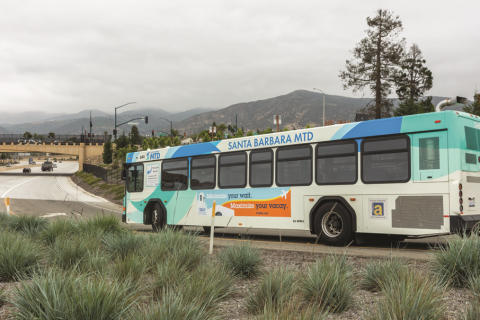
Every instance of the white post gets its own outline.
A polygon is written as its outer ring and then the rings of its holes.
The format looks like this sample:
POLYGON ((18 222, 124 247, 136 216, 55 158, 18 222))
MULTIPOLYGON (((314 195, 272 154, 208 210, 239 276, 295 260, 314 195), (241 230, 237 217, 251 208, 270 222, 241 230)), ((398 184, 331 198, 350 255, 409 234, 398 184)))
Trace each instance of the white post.
POLYGON ((7 215, 11 214, 10 213, 10 202, 9 197, 6 198, 7 210, 7 215))
POLYGON ((214 233, 215 217, 216 201, 213 201, 212 213, 211 222, 210 239, 210 247, 209 254, 213 254, 213 243, 214 233))
POLYGON ((325 93, 323 93, 323 128, 325 125, 325 93))

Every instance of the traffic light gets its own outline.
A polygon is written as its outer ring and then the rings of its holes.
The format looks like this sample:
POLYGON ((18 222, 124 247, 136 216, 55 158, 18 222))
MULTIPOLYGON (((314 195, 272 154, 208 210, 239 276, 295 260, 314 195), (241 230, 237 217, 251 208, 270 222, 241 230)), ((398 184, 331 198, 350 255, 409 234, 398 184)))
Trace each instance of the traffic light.
POLYGON ((148 124, 148 116, 145 116, 145 124, 148 124))
POLYGON ((113 135, 117 135, 117 130, 115 128, 113 131, 113 135))
POLYGON ((89 132, 88 135, 89 139, 91 136, 91 134, 89 132))
POLYGON ((154 130, 152 130, 152 137, 154 137, 154 130))

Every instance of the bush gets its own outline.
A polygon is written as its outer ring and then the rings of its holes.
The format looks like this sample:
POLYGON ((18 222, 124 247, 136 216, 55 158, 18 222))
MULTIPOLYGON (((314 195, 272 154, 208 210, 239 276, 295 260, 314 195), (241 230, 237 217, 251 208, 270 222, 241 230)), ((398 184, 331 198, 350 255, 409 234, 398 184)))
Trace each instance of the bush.
POLYGON ((275 270, 268 273, 263 276, 255 291, 251 291, 248 293, 247 306, 248 311, 253 314, 261 314, 264 310, 268 310, 271 312, 278 312, 281 308, 283 306, 291 302, 295 294, 295 288, 296 280, 293 272, 287 269, 278 269, 280 270, 275 270))
POLYGON ((124 257, 136 251, 140 251, 143 247, 146 241, 144 237, 140 235, 136 235, 131 232, 124 232, 126 233, 115 234, 105 237, 102 241, 107 251, 114 255, 117 255, 123 258, 124 257))
POLYGON ((388 279, 396 277, 402 269, 403 269, 407 266, 407 262, 405 259, 397 257, 392 257, 391 259, 379 261, 371 261, 367 263, 362 272, 363 278, 361 285, 367 290, 376 291, 380 290, 381 284, 388 279))
POLYGON ((36 319, 40 320, 59 319, 85 319, 112 320, 126 317, 130 309, 137 301, 139 297, 139 289, 128 282, 109 282, 103 278, 90 279, 84 276, 77 276, 73 273, 56 273, 51 271, 44 276, 36 275, 31 282, 23 281, 17 289, 16 295, 11 302, 18 310, 16 314, 16 319, 36 319))
POLYGON ((468 285, 468 278, 480 276, 480 256, 478 253, 480 250, 480 237, 474 234, 469 237, 454 236, 453 238, 447 240, 445 247, 440 246, 437 250, 433 251, 433 256, 432 267, 433 271, 442 282, 457 287, 464 287, 468 285))
POLYGON ((382 283, 381 288, 385 298, 378 300, 376 308, 366 311, 366 319, 399 319, 415 319, 430 320, 443 319, 445 312, 445 306, 441 303, 444 298, 445 286, 427 274, 418 274, 414 271, 408 270, 402 270, 396 277, 387 279, 382 283))
POLYGON ((250 242, 242 242, 240 245, 227 247, 218 253, 218 258, 225 268, 232 270, 233 274, 239 275, 243 277, 253 277, 257 275, 260 271, 260 266, 262 265, 262 261, 261 256, 259 252, 256 248, 252 247, 250 242))
POLYGON ((22 235, 9 232, 0 232, 0 282, 15 281, 32 275, 39 263, 42 255, 42 250, 36 243, 29 238, 22 235))
POLYGON ((347 310, 353 303, 353 293, 356 287, 356 283, 353 277, 353 267, 351 262, 347 259, 345 255, 339 256, 335 255, 318 260, 308 268, 305 275, 301 278, 300 283, 301 291, 305 299, 309 302, 323 310, 328 310, 332 312, 341 312, 347 310))
POLYGON ((9 215, 5 222, 6 222, 6 226, 8 230, 19 232, 23 232, 23 233, 35 236, 46 228, 49 222, 44 218, 39 217, 30 215, 25 215, 15 216, 9 215))

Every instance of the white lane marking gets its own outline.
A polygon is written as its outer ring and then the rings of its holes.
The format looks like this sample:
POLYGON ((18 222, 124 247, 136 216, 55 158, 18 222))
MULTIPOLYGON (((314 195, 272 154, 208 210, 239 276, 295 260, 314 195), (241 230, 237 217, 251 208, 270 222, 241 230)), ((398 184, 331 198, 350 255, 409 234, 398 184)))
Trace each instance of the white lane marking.
POLYGON ((0 198, 5 198, 8 193, 17 187, 25 183, 38 178, 40 177, 36 177, 31 179, 30 179, 22 182, 12 187, 5 192, 0 198))
POLYGON ((49 214, 41 216, 39 217, 46 218, 51 217, 62 216, 66 216, 66 213, 52 213, 50 214, 49 214))
MULTIPOLYGON (((114 210, 105 208, 91 204, 91 203, 80 200, 77 199, 76 201, 84 203, 88 205, 93 206, 99 208, 103 210, 112 211, 112 212, 121 213, 123 214, 123 212, 115 211, 114 210)), ((57 181, 58 176, 56 177, 55 178, 55 182, 57 186, 61 191, 70 196, 74 199, 75 199, 75 197, 61 188, 57 181)))

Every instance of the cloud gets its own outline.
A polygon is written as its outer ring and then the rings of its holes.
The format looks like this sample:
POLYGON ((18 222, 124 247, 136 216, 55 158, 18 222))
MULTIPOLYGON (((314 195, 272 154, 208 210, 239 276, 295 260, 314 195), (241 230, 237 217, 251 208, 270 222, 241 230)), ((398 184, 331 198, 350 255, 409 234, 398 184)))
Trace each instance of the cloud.
POLYGON ((480 4, 464 1, 449 2, 443 1, 404 1, 400 2, 370 1, 236 1, 83 1, 32 1, 23 2, 1 2, 0 10, 0 110, 38 110, 71 113, 90 107, 113 113, 113 107, 136 100, 139 107, 157 107, 177 112, 198 107, 222 108, 235 103, 269 98, 296 90, 318 87, 330 94, 353 96, 352 91, 343 91, 338 75, 355 44, 365 36, 366 17, 374 15, 376 9, 382 7, 399 14, 404 24, 404 35, 409 45, 414 42, 419 45, 434 76, 434 88, 428 93, 434 95, 462 95, 470 97, 479 79, 477 66, 479 42, 475 41, 480 4))

